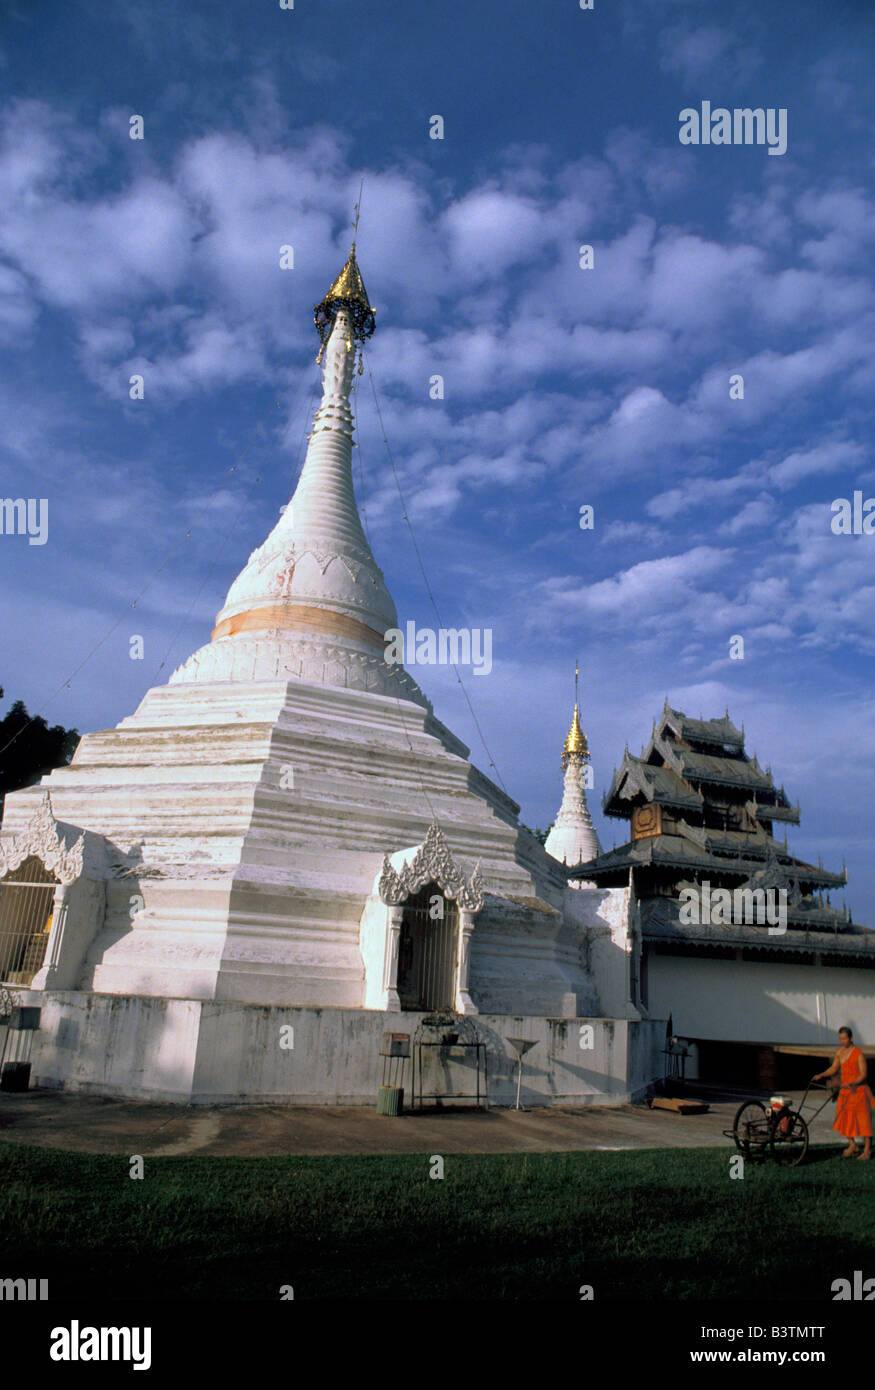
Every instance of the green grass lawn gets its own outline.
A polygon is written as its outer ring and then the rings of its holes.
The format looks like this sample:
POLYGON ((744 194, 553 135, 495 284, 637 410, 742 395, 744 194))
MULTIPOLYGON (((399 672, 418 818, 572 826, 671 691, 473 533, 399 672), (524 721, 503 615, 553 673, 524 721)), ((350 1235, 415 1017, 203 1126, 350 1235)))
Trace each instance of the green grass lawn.
POLYGON ((855 1268, 875 1276, 875 1164, 839 1161, 836 1148, 811 1151, 808 1164, 797 1169, 747 1165, 744 1180, 729 1179, 729 1149, 446 1156, 444 1180, 430 1179, 428 1156, 146 1159, 144 1180, 131 1180, 127 1159, 0 1143, 3 1206, 3 1275, 49 1277, 51 1297, 277 1299, 281 1285, 292 1284, 295 1298, 420 1298, 577 1299, 580 1285, 592 1284, 597 1299, 755 1298, 824 1300, 835 1277, 851 1277, 855 1268))

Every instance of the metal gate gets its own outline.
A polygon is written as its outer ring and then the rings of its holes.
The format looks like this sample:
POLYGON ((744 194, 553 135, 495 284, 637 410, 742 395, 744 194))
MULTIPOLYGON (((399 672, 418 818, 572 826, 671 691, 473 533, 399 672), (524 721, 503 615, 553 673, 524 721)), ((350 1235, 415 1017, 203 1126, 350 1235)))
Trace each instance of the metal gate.
POLYGON ((445 898, 437 884, 429 884, 409 898, 404 908, 399 949, 398 990, 401 1008, 414 1010, 453 1009, 455 1001, 455 983, 458 930, 458 910, 454 901, 445 898))
POLYGON ((37 857, 29 857, 11 877, 0 879, 0 982, 29 985, 44 962, 52 920, 54 895, 57 882, 37 857))

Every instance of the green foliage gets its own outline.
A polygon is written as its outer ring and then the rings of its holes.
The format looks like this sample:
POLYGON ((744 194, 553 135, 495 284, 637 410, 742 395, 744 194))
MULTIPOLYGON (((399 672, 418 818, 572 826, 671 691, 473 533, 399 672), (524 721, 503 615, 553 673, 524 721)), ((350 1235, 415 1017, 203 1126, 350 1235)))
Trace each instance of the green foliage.
MULTIPOLYGON (((23 702, 19 700, 13 703, 6 715, 0 721, 0 811, 6 793, 34 784, 54 768, 68 764, 79 741, 79 731, 66 729, 60 725, 49 726, 42 717, 31 718, 23 702)), ((0 699, 5 694, 0 686, 0 699)))
POLYGON ((665 1301, 694 1298, 826 1300, 831 1279, 870 1265, 875 1196, 867 1164, 838 1162, 835 1148, 813 1149, 806 1165, 792 1170, 748 1163, 743 1180, 729 1179, 729 1150, 715 1149, 491 1155, 445 1155, 446 1177, 431 1180, 428 1155, 240 1158, 146 1158, 144 1180, 131 1180, 127 1155, 93 1155, 0 1142, 0 1181, 4 1196, 4 1260, 6 1270, 37 1269, 56 1299, 278 1299, 281 1285, 292 1284, 296 1298, 577 1300, 580 1285, 592 1284, 598 1301, 631 1298, 665 1301))
POLYGON ((545 829, 537 828, 533 829, 521 823, 521 828, 525 830, 543 845, 544 845, 554 823, 552 821, 545 829))

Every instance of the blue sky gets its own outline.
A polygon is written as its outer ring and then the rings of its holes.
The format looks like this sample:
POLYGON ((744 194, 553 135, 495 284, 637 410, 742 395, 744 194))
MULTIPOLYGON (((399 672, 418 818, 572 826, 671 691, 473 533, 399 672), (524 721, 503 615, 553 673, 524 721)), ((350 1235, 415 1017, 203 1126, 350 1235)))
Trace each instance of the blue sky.
MULTIPOLYGON (((311 311, 344 261, 360 177, 366 181, 357 249, 379 325, 368 355, 418 543, 446 625, 493 629, 493 673, 466 682, 499 774, 528 824, 547 824, 557 809, 576 655, 598 794, 590 797, 605 847, 625 838, 623 825, 602 819, 599 800, 626 741, 637 752, 665 698, 696 716, 730 712, 804 813, 791 847, 851 872, 848 900, 857 919, 875 925, 875 878, 868 813, 875 769, 875 537, 832 535, 830 502, 875 490, 871 435, 875 356, 872 76, 874 14, 868 0, 722 5, 695 0, 538 1, 296 0, 293 12, 265 0, 210 2, 2 0, 0 21, 0 495, 49 499, 48 543, 0 536, 2 682, 7 695, 83 731, 113 725, 206 638, 231 581, 275 521, 298 473, 318 379, 311 311), (787 108, 788 148, 680 145, 678 113, 706 99, 714 106, 787 108), (145 400, 129 400, 129 377, 145 376, 145 400), (130 660, 130 635, 144 636, 145 660, 130 660), (145 139, 129 139, 130 115, 144 116, 145 139), (444 376, 445 399, 429 399, 429 377, 444 376), (295 269, 279 269, 281 245, 294 245, 295 269), (579 245, 594 246, 594 269, 579 268, 579 245), (730 400, 731 374, 744 376, 744 400, 730 400), (595 507, 594 530, 580 530, 579 508, 595 507), (428 138, 432 115, 444 117, 444 140, 428 138), (744 636, 744 660, 729 660, 732 636, 744 636)), ((356 484, 375 551, 403 620, 434 626, 363 376, 358 391, 356 484)), ((439 716, 489 764, 452 672, 415 669, 439 716)))

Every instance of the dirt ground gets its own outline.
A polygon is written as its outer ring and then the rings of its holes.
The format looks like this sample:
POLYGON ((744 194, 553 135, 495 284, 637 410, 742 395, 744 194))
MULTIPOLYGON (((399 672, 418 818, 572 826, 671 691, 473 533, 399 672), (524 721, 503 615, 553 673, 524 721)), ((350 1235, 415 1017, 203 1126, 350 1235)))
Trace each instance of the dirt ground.
MULTIPOLYGON (((730 1127, 739 1099, 707 1099, 711 1108, 706 1114, 686 1116, 639 1106, 474 1111, 450 1109, 385 1117, 370 1107, 294 1107, 277 1105, 177 1106, 36 1090, 23 1094, 0 1093, 0 1140, 82 1151, 167 1156, 195 1154, 252 1156, 292 1154, 309 1155, 443 1152, 494 1153, 730 1146, 722 1131, 730 1127)), ((813 1144, 839 1140, 831 1128, 833 1113, 830 1105, 810 1132, 813 1144)))

